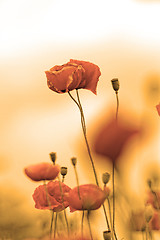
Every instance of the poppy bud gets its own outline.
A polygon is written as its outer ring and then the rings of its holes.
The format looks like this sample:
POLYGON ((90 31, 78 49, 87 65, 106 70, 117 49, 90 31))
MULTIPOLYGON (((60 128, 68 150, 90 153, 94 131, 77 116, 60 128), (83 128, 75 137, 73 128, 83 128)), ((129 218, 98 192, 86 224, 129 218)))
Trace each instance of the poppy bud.
POLYGON ((112 84, 112 86, 115 92, 116 90, 116 93, 119 89, 119 83, 118 78, 115 78, 111 80, 112 84))
POLYGON ((153 216, 153 210, 152 205, 148 205, 145 210, 145 218, 148 223, 149 223, 153 216))
POLYGON ((111 240, 111 231, 104 231, 103 234, 104 240, 111 240))
POLYGON ((105 185, 109 182, 110 178, 110 174, 108 172, 104 172, 106 173, 103 173, 102 178, 102 180, 105 185))
POLYGON ((56 153, 55 152, 51 152, 50 155, 51 160, 53 163, 54 164, 55 164, 56 158, 56 153))
POLYGON ((77 162, 77 158, 73 157, 72 159, 71 157, 71 161, 74 167, 75 165, 76 167, 77 162))
POLYGON ((152 181, 149 179, 148 178, 147 183, 148 185, 151 190, 152 185, 152 181))
POLYGON ((67 173, 67 167, 61 167, 61 175, 64 177, 67 173))

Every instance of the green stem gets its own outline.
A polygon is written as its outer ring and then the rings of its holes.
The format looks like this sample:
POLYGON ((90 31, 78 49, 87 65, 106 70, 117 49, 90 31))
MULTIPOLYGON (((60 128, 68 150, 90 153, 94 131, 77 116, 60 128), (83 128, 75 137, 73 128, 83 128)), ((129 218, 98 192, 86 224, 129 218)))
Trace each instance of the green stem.
POLYGON ((112 239, 114 239, 113 232, 112 222, 111 209, 109 198, 107 198, 108 206, 109 211, 110 221, 111 229, 112 239))
POLYGON ((69 237, 69 226, 66 213, 64 203, 63 193, 61 183, 60 178, 58 175, 59 184, 61 195, 63 208, 64 214, 65 219, 67 227, 68 235, 69 237))
POLYGON ((57 226, 57 221, 58 213, 56 212, 55 222, 54 227, 54 240, 56 236, 57 226))
POLYGON ((54 215, 54 211, 52 210, 51 224, 50 227, 50 239, 52 239, 52 231, 53 225, 54 215))
MULTIPOLYGON (((86 128, 85 119, 82 106, 80 100, 79 94, 77 88, 76 91, 77 95, 78 103, 71 94, 69 91, 68 93, 71 98, 76 104, 78 107, 80 111, 81 117, 81 123, 84 137, 87 148, 88 154, 90 159, 94 174, 95 178, 95 180, 98 187, 99 185, 98 179, 97 175, 93 159, 91 153, 91 152, 88 141, 87 137, 86 128)), ((108 220, 106 212, 105 206, 103 203, 103 208, 105 216, 108 229, 110 231, 109 221, 108 220)))
POLYGON ((91 240, 93 240, 93 238, 91 228, 89 216, 89 211, 87 211, 87 217, 89 229, 91 240))
POLYGON ((84 216, 84 209, 82 215, 81 228, 81 234, 83 240, 83 228, 84 216))

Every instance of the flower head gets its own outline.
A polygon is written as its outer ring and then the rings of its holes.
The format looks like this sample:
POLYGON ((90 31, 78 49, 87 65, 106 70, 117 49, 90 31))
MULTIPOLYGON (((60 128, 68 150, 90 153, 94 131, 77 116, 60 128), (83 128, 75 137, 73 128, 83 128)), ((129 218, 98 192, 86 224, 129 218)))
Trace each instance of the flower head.
POLYGON ((99 208, 103 203, 109 194, 109 190, 106 186, 104 192, 101 188, 94 184, 85 184, 79 186, 79 190, 78 191, 78 187, 73 188, 69 193, 67 196, 67 199, 69 203, 70 211, 72 212, 78 210, 95 210, 99 208))
POLYGON ((34 181, 48 180, 52 180, 56 178, 58 175, 60 171, 60 166, 58 165, 54 165, 50 163, 38 163, 40 164, 31 165, 25 168, 24 171, 27 176, 34 181))
POLYGON ((98 66, 92 63, 86 61, 82 61, 76 60, 71 59, 68 63, 61 65, 57 65, 53 67, 48 71, 45 71, 46 74, 48 87, 52 90, 58 93, 63 93, 76 89, 82 89, 80 88, 91 90, 95 95, 96 93, 96 89, 99 78, 101 74, 100 70, 98 66))
POLYGON ((160 191, 158 191, 154 193, 150 191, 148 191, 147 196, 146 204, 150 204, 154 207, 152 208, 159 209, 160 205, 160 191))
POLYGON ((93 148, 96 153, 104 156, 108 158, 113 162, 116 162, 118 158, 121 154, 126 144, 130 137, 132 137, 134 134, 139 132, 139 130, 138 129, 134 127, 130 127, 126 125, 120 118, 117 124, 116 119, 111 119, 111 121, 106 124, 107 123, 104 124, 97 135, 95 139, 93 148))
POLYGON ((35 202, 35 208, 42 209, 51 209, 49 208, 51 207, 53 211, 58 212, 56 211, 60 211, 67 207, 68 207, 69 204, 64 194, 69 192, 72 189, 68 187, 68 186, 61 182, 62 191, 64 196, 63 197, 64 202, 62 202, 61 190, 60 189, 59 181, 56 181, 54 182, 51 181, 46 185, 48 194, 49 200, 51 206, 49 206, 48 200, 47 199, 45 186, 43 185, 38 186, 35 190, 33 194, 33 198, 35 202), (64 203, 64 206, 63 208, 63 204, 64 203))

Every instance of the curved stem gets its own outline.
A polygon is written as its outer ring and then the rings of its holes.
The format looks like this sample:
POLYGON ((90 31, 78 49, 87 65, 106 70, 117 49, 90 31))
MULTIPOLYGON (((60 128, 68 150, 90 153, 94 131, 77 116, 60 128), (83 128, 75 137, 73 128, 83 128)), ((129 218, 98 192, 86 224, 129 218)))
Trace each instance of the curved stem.
MULTIPOLYGON (((93 159, 91 153, 91 152, 88 141, 87 137, 86 128, 85 119, 82 106, 80 100, 79 94, 77 88, 76 91, 77 95, 78 103, 71 94, 69 91, 68 93, 71 98, 76 104, 78 107, 80 111, 81 117, 81 123, 84 137, 87 148, 88 154, 90 159, 94 174, 95 178, 95 180, 98 187, 99 185, 98 179, 97 175, 93 159)), ((106 210, 104 205, 103 203, 103 208, 105 216, 108 229, 109 231, 110 229, 109 222, 107 217, 106 210)))
POLYGON ((78 92, 78 90, 76 90, 78 101, 79 105, 79 109, 82 117, 81 118, 82 128, 86 144, 88 153, 92 166, 95 178, 95 180, 98 187, 99 185, 98 179, 97 175, 93 159, 91 153, 91 152, 88 141, 86 132, 86 128, 85 119, 82 106, 80 100, 78 92))

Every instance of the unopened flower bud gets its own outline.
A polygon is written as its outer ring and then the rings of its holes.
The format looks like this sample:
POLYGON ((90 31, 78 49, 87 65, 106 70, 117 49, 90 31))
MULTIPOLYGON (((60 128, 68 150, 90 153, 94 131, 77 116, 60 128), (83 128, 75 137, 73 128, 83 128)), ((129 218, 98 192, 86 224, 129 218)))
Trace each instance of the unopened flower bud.
POLYGON ((104 230, 103 235, 104 240, 111 240, 112 239, 111 236, 111 231, 105 231, 104 230))
POLYGON ((149 206, 146 206, 145 212, 145 216, 146 222, 148 222, 149 223, 153 216, 153 209, 152 205, 147 205, 149 206))
POLYGON ((71 157, 71 161, 74 167, 77 163, 77 158, 73 157, 72 159, 71 157))
POLYGON ((64 176, 67 174, 67 167, 61 167, 61 175, 64 176))
POLYGON ((110 174, 108 172, 104 172, 106 173, 103 173, 102 178, 103 183, 106 184, 109 182, 110 178, 110 174))
POLYGON ((116 90, 116 93, 119 89, 119 83, 118 78, 115 78, 111 80, 112 84, 112 86, 115 92, 116 90))
POLYGON ((55 165, 56 157, 56 153, 55 152, 51 152, 50 155, 51 160, 55 165))

